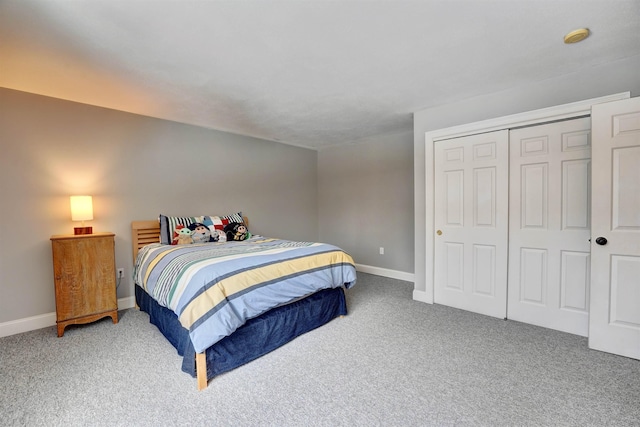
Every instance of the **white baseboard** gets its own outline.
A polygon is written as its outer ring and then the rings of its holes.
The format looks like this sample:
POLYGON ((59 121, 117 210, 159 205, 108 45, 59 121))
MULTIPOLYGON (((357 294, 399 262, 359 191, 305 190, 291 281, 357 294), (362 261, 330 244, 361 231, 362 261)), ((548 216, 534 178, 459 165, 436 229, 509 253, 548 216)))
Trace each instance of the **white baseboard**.
POLYGON ((135 296, 129 296, 131 297, 127 297, 118 299, 118 310, 122 310, 131 308, 135 307, 135 296))
POLYGON ((413 295, 413 300, 425 303, 433 304, 433 298, 431 294, 424 291, 416 290, 414 288, 413 295))
POLYGON ((11 321, 2 323, 0 323, 0 337, 3 337, 13 335, 56 325, 56 312, 52 313, 49 313, 11 321))
MULTIPOLYGON (((0 323, 0 337, 8 336, 39 329, 54 326, 56 325, 56 312, 49 313, 11 321, 2 323, 0 323)), ((131 308, 135 306, 135 297, 133 296, 118 299, 118 310, 121 310, 131 308)))
POLYGON ((356 264, 356 270, 362 272, 376 275, 410 282, 414 282, 415 275, 412 273, 410 273, 377 267, 360 264, 356 264))
MULTIPOLYGON (((415 283, 415 276, 414 274, 398 271, 360 264, 356 264, 356 269, 363 272, 381 276, 415 283)), ((413 300, 426 303, 433 304, 433 298, 431 294, 424 291, 414 290, 412 296, 413 300)))

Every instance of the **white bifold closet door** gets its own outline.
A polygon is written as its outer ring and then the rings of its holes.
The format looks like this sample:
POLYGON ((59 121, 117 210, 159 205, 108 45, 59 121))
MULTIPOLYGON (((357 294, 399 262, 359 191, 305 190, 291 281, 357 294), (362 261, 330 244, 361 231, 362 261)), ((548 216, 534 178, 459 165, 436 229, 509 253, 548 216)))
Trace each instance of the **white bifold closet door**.
POLYGON ((508 206, 508 130, 500 131, 435 142, 435 210, 434 215, 436 228, 434 270, 434 302, 499 318, 506 318, 508 206))
POLYGON ((588 336, 590 264, 590 238, 591 124, 590 117, 512 130, 510 136, 509 244, 507 318, 583 336, 588 336))
POLYGON ((585 336, 588 330, 590 256, 590 118, 584 118, 512 130, 506 130, 440 141, 435 144, 435 223, 434 302, 500 318, 507 318, 585 336))

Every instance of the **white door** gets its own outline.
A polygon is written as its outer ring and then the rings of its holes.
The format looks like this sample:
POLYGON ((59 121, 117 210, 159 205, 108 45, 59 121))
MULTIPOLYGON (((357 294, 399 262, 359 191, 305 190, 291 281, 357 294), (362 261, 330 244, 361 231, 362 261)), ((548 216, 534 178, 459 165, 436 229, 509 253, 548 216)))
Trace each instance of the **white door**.
POLYGON ((434 302, 499 318, 506 318, 508 209, 508 130, 441 141, 435 144, 435 224, 436 232, 434 262, 434 302))
POLYGON ((592 256, 589 334, 589 347, 595 349, 633 358, 640 359, 640 97, 592 106, 593 165, 592 200, 592 235, 591 252, 592 256))
POLYGON ((507 318, 584 336, 588 335, 590 259, 590 188, 591 150, 590 139, 591 125, 589 117, 518 129, 510 132, 510 161, 508 311, 507 318))

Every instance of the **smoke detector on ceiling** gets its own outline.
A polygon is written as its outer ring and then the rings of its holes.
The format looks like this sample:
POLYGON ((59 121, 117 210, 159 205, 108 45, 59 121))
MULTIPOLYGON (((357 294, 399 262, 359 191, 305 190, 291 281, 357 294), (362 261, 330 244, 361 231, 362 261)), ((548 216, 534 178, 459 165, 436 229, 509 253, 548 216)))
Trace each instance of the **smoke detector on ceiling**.
POLYGON ((586 28, 582 28, 582 29, 575 30, 565 35, 564 39, 564 43, 566 44, 570 44, 577 43, 585 39, 590 35, 590 31, 586 28))

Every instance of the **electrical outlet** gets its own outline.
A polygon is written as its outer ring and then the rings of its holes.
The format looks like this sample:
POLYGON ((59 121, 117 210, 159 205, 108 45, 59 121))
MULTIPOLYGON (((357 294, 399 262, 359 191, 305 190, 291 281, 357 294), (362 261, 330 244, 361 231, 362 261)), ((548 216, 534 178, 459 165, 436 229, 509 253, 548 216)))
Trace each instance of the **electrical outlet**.
POLYGON ((117 278, 122 278, 124 275, 124 269, 122 268, 117 268, 117 278))
POLYGON ((384 247, 380 247, 379 249, 379 253, 380 255, 384 255, 384 247))

